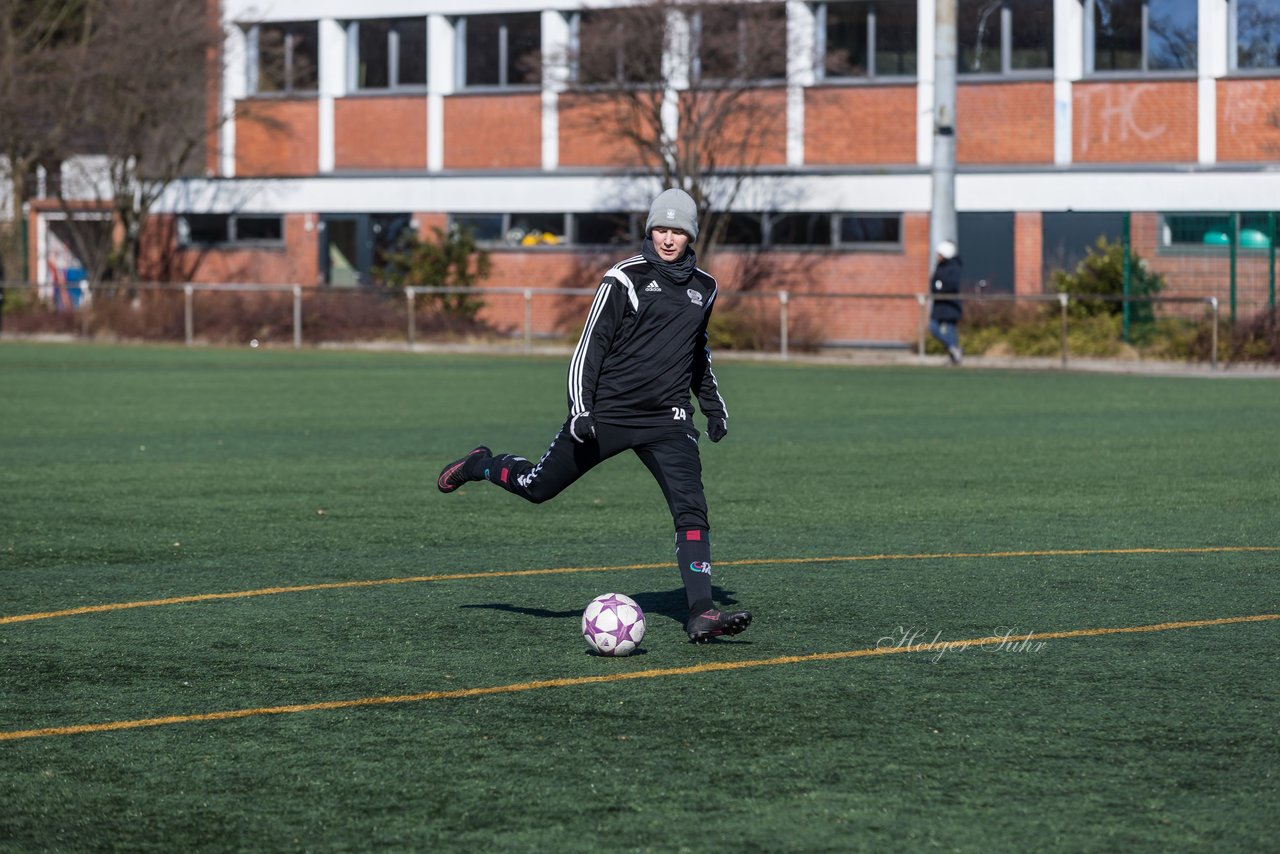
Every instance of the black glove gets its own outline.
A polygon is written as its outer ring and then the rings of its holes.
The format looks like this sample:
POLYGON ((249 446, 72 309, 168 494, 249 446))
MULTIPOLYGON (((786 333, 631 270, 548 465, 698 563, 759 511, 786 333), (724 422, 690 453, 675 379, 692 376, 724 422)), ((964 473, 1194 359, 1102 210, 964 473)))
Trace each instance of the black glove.
POLYGON ((718 417, 709 417, 707 424, 707 435, 713 443, 717 443, 727 435, 727 419, 718 417))
POLYGON ((572 417, 569 426, 569 432, 572 439, 579 444, 596 438, 596 428, 594 419, 590 412, 584 412, 572 417))

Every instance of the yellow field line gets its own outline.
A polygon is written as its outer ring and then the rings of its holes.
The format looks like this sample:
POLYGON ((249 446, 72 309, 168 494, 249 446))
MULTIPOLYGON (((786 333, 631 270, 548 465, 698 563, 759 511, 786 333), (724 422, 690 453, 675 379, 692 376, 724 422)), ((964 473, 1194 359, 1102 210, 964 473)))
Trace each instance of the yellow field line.
MULTIPOLYGON (((112 603, 0 617, 0 625, 148 607, 196 603, 303 592, 459 580, 656 569, 669 567, 668 563, 589 567, 569 567, 483 572, 470 572, 311 584, 181 596, 147 600, 112 603)), ((1006 551, 978 553, 931 553, 747 559, 717 562, 717 566, 756 566, 878 561, 1086 556, 1153 554, 1157 555, 1280 552, 1280 546, 1229 546, 1221 547, 1093 549, 1006 551)))
POLYGON ((104 732, 186 723, 221 721, 261 716, 344 709, 516 693, 546 689, 737 670, 747 668, 835 661, 908 652, 936 651, 942 648, 952 651, 968 648, 1012 643, 1019 646, 1032 642, 1132 633, 1155 632, 1191 628, 1279 620, 1280 614, 1254 615, 1120 627, 1109 627, 1026 634, 1013 639, 1007 636, 995 636, 938 643, 908 644, 730 662, 710 662, 697 665, 609 674, 541 680, 494 686, 268 707, 13 731, 0 731, 0 741, 104 732))

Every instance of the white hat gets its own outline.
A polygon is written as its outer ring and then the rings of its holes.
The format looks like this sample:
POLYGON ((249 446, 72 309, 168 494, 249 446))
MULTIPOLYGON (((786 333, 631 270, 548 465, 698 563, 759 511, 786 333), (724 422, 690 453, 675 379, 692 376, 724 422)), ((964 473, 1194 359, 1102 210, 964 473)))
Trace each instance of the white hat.
POLYGON ((943 240, 938 243, 936 249, 937 255, 948 260, 953 259, 956 255, 958 250, 956 244, 949 240, 943 240))

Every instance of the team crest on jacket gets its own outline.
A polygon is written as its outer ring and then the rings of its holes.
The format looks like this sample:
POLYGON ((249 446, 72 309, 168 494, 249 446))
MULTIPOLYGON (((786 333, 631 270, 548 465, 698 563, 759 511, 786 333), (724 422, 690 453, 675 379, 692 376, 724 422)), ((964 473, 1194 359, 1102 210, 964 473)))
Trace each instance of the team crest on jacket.
POLYGON ((703 295, 697 290, 691 288, 687 290, 687 294, 692 304, 699 306, 703 306, 703 295))

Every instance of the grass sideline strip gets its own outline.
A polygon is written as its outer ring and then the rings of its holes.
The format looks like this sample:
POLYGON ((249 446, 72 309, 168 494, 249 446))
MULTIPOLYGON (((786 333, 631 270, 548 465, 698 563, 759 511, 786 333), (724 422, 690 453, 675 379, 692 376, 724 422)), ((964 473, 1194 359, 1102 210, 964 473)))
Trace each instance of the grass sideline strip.
MULTIPOLYGON (((469 572, 285 586, 114 603, 0 617, 0 625, 11 624, 140 608, 216 601, 293 593, 419 583, 494 578, 658 569, 669 567, 668 562, 594 567, 569 567, 481 572, 469 572)), ((793 558, 764 558, 717 562, 718 566, 758 566, 880 561, 1128 555, 1155 554, 1212 554, 1280 551, 1280 546, 1224 546, 1216 547, 1094 549, 1003 551, 980 553, 944 553, 888 554, 793 558)))
MULTIPOLYGON (((835 661, 910 652, 937 651, 940 647, 956 650, 1011 642, 1007 636, 990 637, 935 643, 911 644, 731 662, 715 662, 683 667, 646 670, 624 673, 541 680, 504 685, 390 696, 369 697, 350 700, 232 710, 216 712, 13 731, 0 731, 0 741, 95 733, 187 723, 222 721, 261 716, 333 710, 516 693, 538 690, 762 667, 835 661)), ((1280 614, 1262 614, 1122 627, 1093 628, 1028 634, 1017 639, 1019 643, 1165 631, 1278 620, 1280 614)))

